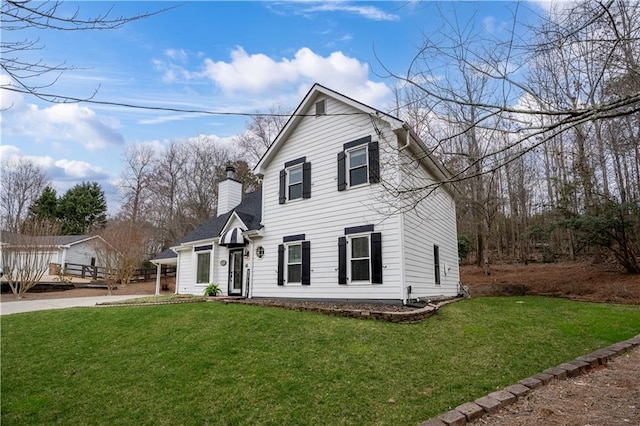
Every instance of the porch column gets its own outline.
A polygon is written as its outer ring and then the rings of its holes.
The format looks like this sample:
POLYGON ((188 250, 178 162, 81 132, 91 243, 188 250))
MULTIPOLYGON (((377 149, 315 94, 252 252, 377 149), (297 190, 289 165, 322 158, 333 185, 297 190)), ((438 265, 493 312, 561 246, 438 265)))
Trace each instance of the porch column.
POLYGON ((161 263, 159 263, 155 266, 157 266, 157 275, 156 280, 155 295, 158 296, 160 295, 160 284, 162 267, 161 263))

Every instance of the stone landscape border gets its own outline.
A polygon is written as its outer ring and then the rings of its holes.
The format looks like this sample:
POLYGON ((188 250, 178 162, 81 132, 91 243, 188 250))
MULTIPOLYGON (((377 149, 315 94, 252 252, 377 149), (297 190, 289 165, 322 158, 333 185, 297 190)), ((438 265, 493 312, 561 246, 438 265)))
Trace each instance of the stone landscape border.
POLYGON ((454 409, 421 423, 420 426, 463 426, 476 420, 487 414, 491 414, 527 395, 536 389, 540 388, 553 380, 561 380, 577 376, 599 366, 605 366, 612 358, 640 345, 640 334, 632 338, 595 351, 589 354, 577 357, 573 360, 545 370, 533 376, 521 380, 515 384, 477 399, 473 402, 468 402, 458 406, 454 409))
POLYGON ((276 307, 299 311, 315 312, 335 316, 340 316, 359 319, 371 319, 396 323, 418 323, 437 313, 438 309, 444 305, 465 299, 462 297, 458 297, 436 301, 429 303, 424 307, 409 311, 389 311, 366 309, 338 308, 334 308, 323 306, 321 301, 314 305, 304 305, 296 304, 294 300, 285 300, 279 301, 271 298, 267 303, 262 303, 257 299, 253 299, 226 297, 211 297, 207 300, 216 302, 263 306, 268 307, 276 307))

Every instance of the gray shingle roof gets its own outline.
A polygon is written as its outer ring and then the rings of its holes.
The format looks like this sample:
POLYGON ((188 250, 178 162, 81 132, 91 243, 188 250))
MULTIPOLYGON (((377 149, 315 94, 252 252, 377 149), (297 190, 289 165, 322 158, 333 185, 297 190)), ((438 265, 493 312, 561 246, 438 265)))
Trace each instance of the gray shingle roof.
MULTIPOLYGON (((232 210, 220 216, 211 218, 183 237, 171 245, 173 247, 178 245, 195 241, 217 238, 220 234, 224 226, 234 211, 247 226, 249 230, 256 230, 261 228, 262 198, 262 191, 258 190, 250 193, 245 194, 240 204, 232 210)), ((171 249, 167 249, 154 257, 154 260, 166 259, 173 258, 177 256, 171 249)))
POLYGON ((4 231, 0 231, 0 242, 10 244, 31 244, 51 246, 60 246, 69 245, 91 238, 89 235, 74 235, 52 236, 30 236, 4 231))

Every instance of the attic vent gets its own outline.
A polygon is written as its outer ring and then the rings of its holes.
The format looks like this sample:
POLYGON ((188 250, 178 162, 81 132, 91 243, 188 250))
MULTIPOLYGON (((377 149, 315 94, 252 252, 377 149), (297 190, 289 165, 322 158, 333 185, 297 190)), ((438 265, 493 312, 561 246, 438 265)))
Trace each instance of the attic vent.
POLYGON ((321 101, 315 103, 315 115, 318 116, 325 115, 326 113, 325 104, 325 100, 321 100, 321 101))

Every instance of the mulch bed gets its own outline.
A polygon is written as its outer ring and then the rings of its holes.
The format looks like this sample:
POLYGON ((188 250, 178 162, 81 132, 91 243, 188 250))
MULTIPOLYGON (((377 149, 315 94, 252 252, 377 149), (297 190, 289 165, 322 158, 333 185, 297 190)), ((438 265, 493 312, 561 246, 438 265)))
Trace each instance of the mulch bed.
POLYGON ((295 300, 260 298, 246 299, 218 297, 208 299, 216 302, 252 305, 283 308, 293 310, 315 312, 330 315, 362 319, 372 319, 397 323, 412 323, 419 322, 435 314, 440 306, 462 299, 458 297, 431 303, 422 302, 409 305, 377 303, 367 303, 355 301, 329 301, 307 300, 295 300))

